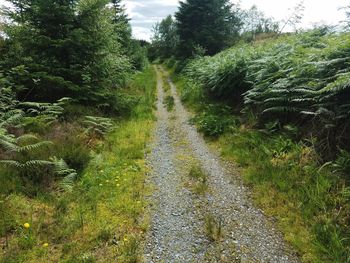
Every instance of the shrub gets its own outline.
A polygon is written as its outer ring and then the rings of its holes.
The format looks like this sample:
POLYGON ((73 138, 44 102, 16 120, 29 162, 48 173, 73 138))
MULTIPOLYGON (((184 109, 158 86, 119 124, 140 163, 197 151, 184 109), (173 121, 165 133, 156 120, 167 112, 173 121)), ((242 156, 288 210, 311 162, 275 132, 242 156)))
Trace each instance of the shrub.
POLYGON ((237 120, 231 114, 231 108, 227 106, 219 105, 209 105, 204 108, 202 112, 193 118, 192 117, 192 122, 197 125, 198 129, 206 136, 217 137, 228 131, 237 125, 237 120))
POLYGON ((77 170, 79 173, 84 169, 91 158, 91 148, 95 142, 84 134, 84 129, 78 122, 66 123, 68 122, 63 122, 53 126, 45 135, 47 139, 53 142, 50 153, 51 155, 64 160, 70 168, 77 170))
POLYGON ((174 99, 172 96, 166 96, 166 98, 164 100, 164 104, 166 105, 167 109, 169 112, 173 110, 175 104, 174 99))

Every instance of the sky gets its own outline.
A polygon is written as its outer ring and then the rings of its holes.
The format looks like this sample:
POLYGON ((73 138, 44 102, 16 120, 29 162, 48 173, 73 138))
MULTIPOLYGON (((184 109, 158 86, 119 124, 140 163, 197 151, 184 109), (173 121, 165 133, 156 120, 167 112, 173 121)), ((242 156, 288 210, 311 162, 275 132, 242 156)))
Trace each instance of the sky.
MULTIPOLYGON (((176 12, 179 2, 178 0, 124 0, 128 15, 130 16, 134 36, 139 39, 150 40, 152 33, 152 28, 155 23, 160 21, 168 15, 176 12)), ((330 24, 337 24, 345 19, 345 14, 344 10, 339 10, 339 8, 349 5, 349 0, 304 0, 305 9, 304 18, 300 26, 303 28, 311 28, 313 24, 319 24, 323 23, 330 24)), ((294 8, 301 0, 232 0, 233 3, 238 4, 238 2, 243 9, 248 9, 252 6, 255 5, 268 16, 274 18, 279 21, 285 19, 292 12, 289 10, 294 8)), ((0 0, 0 6, 6 1, 0 0)))
MULTIPOLYGON (((151 28, 155 23, 160 21, 168 15, 176 12, 179 0, 124 0, 128 13, 132 20, 131 21, 133 28, 133 33, 136 38, 141 39, 149 40, 152 34, 151 28)), ((337 24, 345 19, 345 14, 344 10, 339 10, 339 8, 349 5, 349 0, 305 0, 304 3, 305 7, 304 18, 299 27, 306 28, 310 28, 315 24, 319 24, 323 23, 336 25, 337 24)), ((255 5, 268 16, 272 17, 279 21, 285 19, 292 12, 289 10, 294 8, 301 0, 240 0, 242 1, 232 0, 232 2, 236 4, 240 2, 240 6, 244 9, 248 9, 252 6, 255 5)))

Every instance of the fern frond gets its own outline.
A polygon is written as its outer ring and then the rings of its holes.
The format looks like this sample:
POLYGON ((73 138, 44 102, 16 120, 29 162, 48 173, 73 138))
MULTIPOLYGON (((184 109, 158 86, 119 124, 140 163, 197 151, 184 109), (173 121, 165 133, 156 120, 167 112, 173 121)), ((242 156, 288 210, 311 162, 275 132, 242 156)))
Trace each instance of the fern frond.
POLYGON ((19 146, 18 146, 13 142, 12 141, 13 138, 3 137, 4 138, 0 138, 0 145, 5 151, 10 152, 19 152, 20 148, 19 146))
POLYGON ((31 144, 19 147, 18 150, 18 152, 29 152, 34 151, 45 146, 48 146, 53 144, 52 142, 48 141, 41 141, 43 142, 34 143, 36 144, 31 144))
POLYGON ((45 166, 49 166, 54 164, 50 161, 40 160, 31 160, 29 161, 28 161, 24 163, 23 162, 23 167, 25 168, 30 167, 45 166))
POLYGON ((21 164, 21 163, 14 160, 0 160, 0 165, 7 166, 7 167, 11 167, 19 169, 23 168, 23 164, 21 164))

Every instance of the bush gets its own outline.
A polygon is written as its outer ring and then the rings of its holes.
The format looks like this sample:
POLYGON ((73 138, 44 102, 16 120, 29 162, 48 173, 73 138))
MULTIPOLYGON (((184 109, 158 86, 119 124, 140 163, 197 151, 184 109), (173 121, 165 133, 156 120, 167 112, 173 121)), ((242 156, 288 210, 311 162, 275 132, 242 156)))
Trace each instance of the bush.
POLYGON ((84 134, 84 129, 77 123, 70 124, 68 123, 63 123, 56 126, 46 135, 50 140, 54 142, 52 154, 59 158, 61 158, 67 163, 69 167, 74 169, 80 172, 86 167, 91 158, 89 143, 91 144, 88 139, 84 134))
POLYGON ((231 113, 231 108, 227 106, 219 105, 209 105, 204 108, 202 112, 192 119, 192 122, 197 125, 198 129, 206 136, 217 137, 228 131, 237 125, 237 119, 234 118, 231 113))
POLYGON ((251 45, 239 45, 211 57, 202 57, 188 63, 184 71, 185 76, 198 85, 208 97, 217 99, 240 110, 244 109, 245 112, 254 112, 259 119, 260 125, 277 120, 284 126, 291 123, 300 127, 306 136, 318 138, 318 150, 325 160, 335 158, 339 147, 350 151, 349 123, 350 119, 349 111, 350 85, 349 61, 350 53, 350 42, 349 33, 328 34, 319 30, 309 32, 285 36, 251 45))
POLYGON ((172 57, 168 59, 166 65, 167 67, 171 69, 172 68, 176 65, 177 61, 176 61, 175 57, 172 57))
POLYGON ((175 104, 174 99, 172 96, 166 96, 166 98, 164 100, 164 104, 166 105, 167 109, 169 112, 173 110, 175 104))

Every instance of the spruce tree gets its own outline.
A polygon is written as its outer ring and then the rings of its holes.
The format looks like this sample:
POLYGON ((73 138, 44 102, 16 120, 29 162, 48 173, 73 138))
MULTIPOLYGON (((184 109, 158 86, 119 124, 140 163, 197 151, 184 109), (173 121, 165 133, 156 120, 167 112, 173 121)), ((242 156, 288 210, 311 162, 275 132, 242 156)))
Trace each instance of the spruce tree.
POLYGON ((239 18, 233 11, 233 6, 229 2, 229 0, 188 0, 184 2, 180 2, 180 6, 178 11, 175 16, 177 21, 177 25, 180 41, 178 53, 180 57, 191 57, 196 49, 197 48, 205 49, 205 54, 212 55, 220 51, 227 46, 231 44, 234 39, 238 34, 241 23, 239 18))
POLYGON ((110 89, 123 84, 126 75, 130 70, 129 59, 123 54, 118 34, 115 30, 108 6, 109 0, 27 0, 23 1, 11 0, 14 8, 7 10, 7 16, 17 23, 9 23, 5 31, 8 37, 0 62, 8 75, 14 81, 16 94, 21 99, 28 99, 38 101, 54 101, 63 97, 70 96, 80 102, 89 103, 97 103, 102 105, 113 104, 112 99, 116 92, 110 89))

